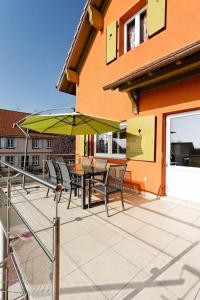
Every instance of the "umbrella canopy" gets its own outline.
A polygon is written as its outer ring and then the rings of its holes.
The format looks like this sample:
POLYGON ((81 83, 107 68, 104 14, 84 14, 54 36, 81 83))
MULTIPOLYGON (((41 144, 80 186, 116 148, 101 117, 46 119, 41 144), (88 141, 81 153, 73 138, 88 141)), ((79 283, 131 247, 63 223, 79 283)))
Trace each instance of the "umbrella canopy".
POLYGON ((31 115, 27 117, 19 123, 20 127, 29 129, 38 132, 48 134, 75 135, 98 134, 108 132, 114 132, 120 130, 120 122, 112 120, 106 119, 100 117, 88 115, 82 113, 74 112, 72 113, 61 114, 39 115, 31 115))

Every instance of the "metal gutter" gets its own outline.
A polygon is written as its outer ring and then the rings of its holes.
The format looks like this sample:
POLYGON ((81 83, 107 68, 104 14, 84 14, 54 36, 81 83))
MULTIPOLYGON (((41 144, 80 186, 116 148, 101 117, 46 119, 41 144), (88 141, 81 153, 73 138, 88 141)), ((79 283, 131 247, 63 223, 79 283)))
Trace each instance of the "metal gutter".
POLYGON ((119 79, 103 87, 103 90, 110 90, 108 89, 114 90, 118 88, 123 84, 127 82, 140 77, 154 71, 166 66, 172 63, 175 63, 186 57, 196 53, 200 50, 200 40, 197 41, 185 47, 175 51, 153 62, 138 69, 119 79))

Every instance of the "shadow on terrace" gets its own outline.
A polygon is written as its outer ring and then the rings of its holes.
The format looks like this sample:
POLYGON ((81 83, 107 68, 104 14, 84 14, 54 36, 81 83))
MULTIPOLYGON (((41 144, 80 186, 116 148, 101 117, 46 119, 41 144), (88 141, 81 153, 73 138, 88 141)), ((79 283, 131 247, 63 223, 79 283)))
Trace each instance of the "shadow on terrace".
MULTIPOLYGON (((200 210, 198 206, 192 207, 188 203, 167 197, 151 201, 140 194, 124 190, 125 208, 123 212, 118 197, 111 197, 109 204, 110 218, 106 216, 104 205, 100 204, 92 208, 83 210, 80 199, 73 195, 70 209, 66 209, 69 194, 64 192, 58 207, 58 215, 61 219, 60 235, 60 299, 140 299, 144 300, 153 299, 171 300, 176 299, 199 299, 200 277, 200 265, 199 261, 200 245, 200 210)), ((17 184, 13 185, 11 199, 17 209, 24 217, 34 233, 51 254, 53 242, 53 234, 51 222, 55 215, 54 193, 50 192, 46 199, 47 188, 36 182, 30 182, 26 184, 27 192, 17 184)), ((11 241, 15 248, 18 262, 22 272, 26 287, 31 299, 50 299, 52 278, 52 266, 32 237, 25 241, 18 239, 11 241)), ((20 222, 13 227, 14 233, 21 230, 20 222)), ((98 194, 94 194, 93 200, 98 199, 98 194)))

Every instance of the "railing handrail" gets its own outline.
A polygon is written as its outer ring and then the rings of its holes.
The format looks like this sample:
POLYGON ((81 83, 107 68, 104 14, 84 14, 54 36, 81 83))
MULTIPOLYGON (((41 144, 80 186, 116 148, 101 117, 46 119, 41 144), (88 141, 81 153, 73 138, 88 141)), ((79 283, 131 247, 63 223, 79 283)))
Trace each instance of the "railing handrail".
POLYGON ((69 154, 71 153, 65 154, 67 153, 51 153, 47 155, 50 156, 79 156, 79 154, 73 153, 69 154))
POLYGON ((3 164, 8 167, 16 171, 22 175, 26 176, 40 183, 53 190, 57 191, 61 191, 62 187, 60 184, 54 184, 47 180, 43 178, 26 171, 19 168, 8 163, 4 161, 0 160, 0 164, 3 164))

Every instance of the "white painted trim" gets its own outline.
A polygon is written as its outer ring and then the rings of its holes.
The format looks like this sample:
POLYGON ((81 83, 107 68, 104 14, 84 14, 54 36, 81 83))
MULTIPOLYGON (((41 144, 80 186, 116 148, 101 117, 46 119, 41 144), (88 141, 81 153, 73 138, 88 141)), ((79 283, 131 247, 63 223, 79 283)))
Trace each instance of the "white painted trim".
POLYGON ((128 24, 132 22, 135 18, 135 39, 134 48, 140 45, 140 15, 146 10, 147 12, 147 6, 145 6, 135 14, 128 20, 124 23, 124 53, 127 53, 127 28, 128 24))
MULTIPOLYGON (((98 136, 94 135, 94 156, 99 157, 107 158, 118 159, 126 159, 126 154, 113 154, 111 153, 112 147, 112 138, 108 139, 108 153, 97 153, 96 150, 96 137, 98 136)), ((106 133, 110 136, 113 134, 111 133, 106 133)))
MULTIPOLYGON (((193 111, 189 111, 180 113, 171 114, 166 117, 166 183, 165 181, 166 187, 166 195, 171 196, 170 192, 168 192, 170 189, 170 178, 174 172, 178 172, 177 173, 180 178, 178 179, 181 180, 181 172, 186 173, 189 179, 193 174, 197 174, 194 176, 200 175, 200 168, 198 167, 177 166, 170 165, 170 158, 171 154, 170 153, 171 149, 171 145, 170 141, 171 137, 170 133, 171 129, 170 130, 171 124, 171 120, 177 118, 185 117, 189 116, 200 115, 200 110, 191 110, 193 111), (171 175, 170 171, 172 171, 171 175)), ((194 201, 192 200, 186 200, 189 201, 194 201)))
POLYGON ((171 120, 170 119, 178 117, 182 117, 192 115, 196 115, 200 114, 200 110, 194 110, 186 112, 185 112, 173 114, 168 115, 167 118, 167 119, 171 120))

